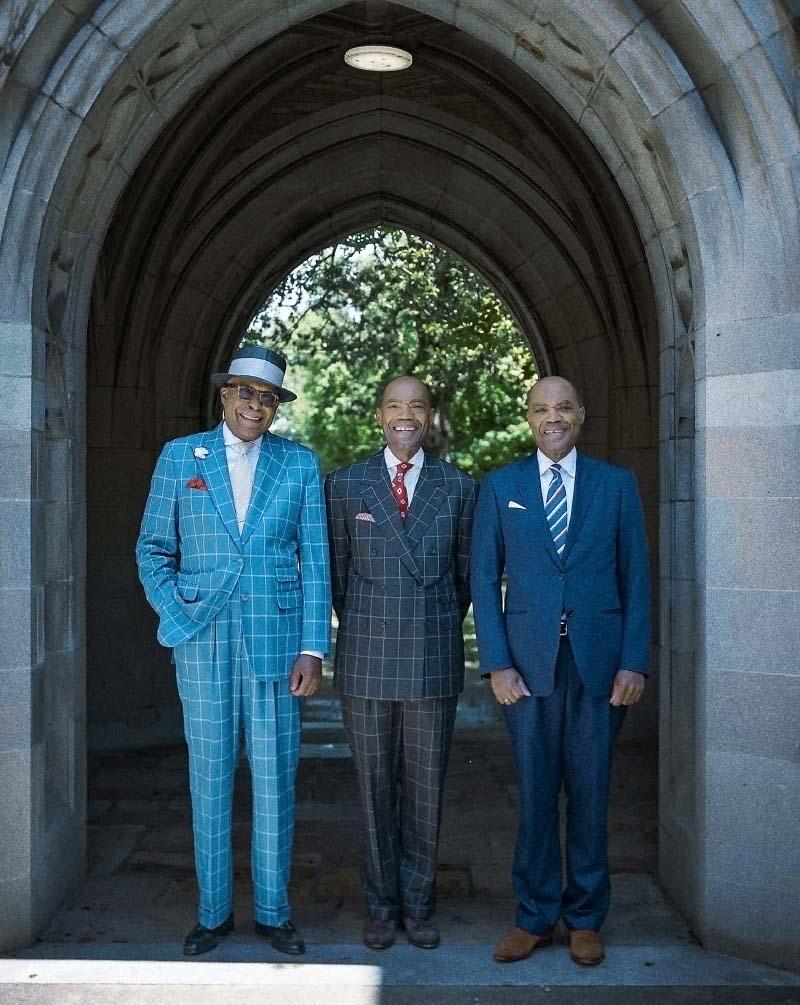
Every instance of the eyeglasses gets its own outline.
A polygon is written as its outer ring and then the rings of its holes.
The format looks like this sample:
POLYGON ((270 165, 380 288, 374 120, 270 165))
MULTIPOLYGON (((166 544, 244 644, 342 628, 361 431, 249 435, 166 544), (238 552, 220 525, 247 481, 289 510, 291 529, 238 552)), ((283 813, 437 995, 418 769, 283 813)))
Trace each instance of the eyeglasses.
POLYGON ((256 396, 260 405, 268 408, 277 407, 280 402, 278 395, 270 391, 256 391, 252 386, 246 385, 225 383, 223 387, 237 390, 238 398, 244 401, 250 401, 256 396))

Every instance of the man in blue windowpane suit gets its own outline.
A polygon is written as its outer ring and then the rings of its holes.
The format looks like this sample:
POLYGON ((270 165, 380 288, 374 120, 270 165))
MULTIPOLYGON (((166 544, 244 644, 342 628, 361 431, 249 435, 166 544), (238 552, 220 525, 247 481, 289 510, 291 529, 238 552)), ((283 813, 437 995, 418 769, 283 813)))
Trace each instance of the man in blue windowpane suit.
POLYGON ((297 397, 283 385, 286 359, 269 349, 248 347, 237 352, 228 372, 211 376, 222 400, 223 420, 215 429, 167 442, 156 465, 136 551, 139 574, 149 602, 159 616, 158 640, 173 651, 189 756, 196 869, 200 893, 199 920, 184 942, 185 955, 198 955, 214 948, 219 938, 233 930, 232 796, 240 733, 244 729, 253 790, 252 869, 255 930, 283 953, 302 954, 305 943, 291 919, 287 893, 294 821, 294 785, 299 753, 301 699, 318 690, 322 657, 329 648, 331 596, 326 521, 319 463, 312 450, 267 432, 281 403, 297 397))

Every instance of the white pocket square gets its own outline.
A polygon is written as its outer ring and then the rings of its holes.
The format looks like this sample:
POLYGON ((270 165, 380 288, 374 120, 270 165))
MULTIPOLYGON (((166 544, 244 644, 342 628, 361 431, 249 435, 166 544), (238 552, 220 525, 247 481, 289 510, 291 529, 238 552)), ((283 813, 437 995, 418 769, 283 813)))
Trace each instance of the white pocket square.
POLYGON ((508 508, 518 509, 522 510, 526 510, 526 507, 520 504, 513 500, 508 501, 508 508))
POLYGON ((371 522, 375 522, 375 518, 371 513, 367 512, 360 512, 356 514, 355 519, 360 520, 371 522))

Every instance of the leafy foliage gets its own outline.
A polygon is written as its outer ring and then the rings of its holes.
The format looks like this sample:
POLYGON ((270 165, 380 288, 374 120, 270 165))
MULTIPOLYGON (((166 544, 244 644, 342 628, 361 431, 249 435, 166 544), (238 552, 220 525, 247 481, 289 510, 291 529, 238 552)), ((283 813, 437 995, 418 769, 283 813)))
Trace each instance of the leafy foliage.
POLYGON ((265 344, 283 351, 289 363, 288 385, 298 392, 299 400, 279 413, 281 426, 275 428, 314 447, 327 471, 372 453, 381 442, 374 414, 380 390, 390 379, 410 372, 425 381, 433 392, 437 410, 427 448, 477 476, 530 450, 531 439, 524 415, 524 395, 537 370, 530 349, 501 301, 462 260, 420 237, 398 229, 382 228, 352 236, 308 259, 286 277, 254 319, 242 344, 265 344))

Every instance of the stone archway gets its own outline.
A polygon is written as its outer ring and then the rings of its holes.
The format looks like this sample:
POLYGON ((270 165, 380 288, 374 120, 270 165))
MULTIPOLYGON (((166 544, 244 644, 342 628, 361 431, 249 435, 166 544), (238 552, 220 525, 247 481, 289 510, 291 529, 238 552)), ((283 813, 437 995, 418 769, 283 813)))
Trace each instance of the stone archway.
MULTIPOLYGON (((0 113, 5 124, 2 200, 2 353, 13 405, 6 412, 10 480, 30 489, 4 492, 6 517, 23 564, 3 555, 1 588, 15 627, 2 684, 13 697, 14 725, 0 768, 21 809, 3 834, 2 890, 20 909, 5 921, 4 944, 28 941, 82 867, 84 702, 84 371, 91 318, 90 406, 90 478, 104 450, 127 451, 126 464, 101 464, 112 538, 121 524, 120 497, 144 481, 152 447, 205 415, 201 377, 226 350, 258 287, 355 220, 400 222, 460 251, 497 285, 552 364, 572 376, 588 365, 603 376, 593 444, 645 470, 660 440, 662 744, 661 875, 707 944, 786 963, 793 950, 776 918, 788 917, 799 892, 775 872, 781 857, 774 834, 790 835, 798 785, 791 729, 800 690, 785 633, 796 599, 796 558, 777 532, 759 547, 736 547, 731 522, 750 541, 756 528, 791 526, 791 486, 763 453, 765 432, 780 444, 795 427, 792 326, 797 319, 796 94, 796 43, 786 5, 770 1, 756 19, 736 3, 721 15, 712 4, 544 4, 526 16, 511 4, 467 5, 438 0, 413 5, 368 4, 361 13, 327 2, 231 3, 218 12, 188 0, 158 6, 121 0, 90 15, 14 4, 7 24, 0 113), (430 74, 448 84, 442 94, 480 95, 491 122, 417 95, 373 94, 334 103, 339 117, 305 118, 302 137, 273 121, 263 162, 214 167, 214 138, 192 116, 225 122, 228 137, 247 114, 280 115, 276 97, 333 66, 365 16, 370 32, 387 20, 416 43, 430 74), (259 245, 243 214, 261 184, 262 209, 303 163, 316 165, 315 198, 283 206, 284 240, 259 245), (354 164, 354 144, 378 135, 396 160, 353 176, 360 195, 346 200, 332 183, 331 164, 354 164), (166 411, 158 403, 156 375, 179 373, 174 401, 166 411), (732 461, 744 449, 755 475, 744 500, 732 461), (189 165, 169 161, 193 132, 205 142, 189 165), (647 425, 644 447, 625 418, 633 410, 647 425), (157 209, 125 219, 120 207, 140 203, 157 209), (777 785, 792 797, 779 807, 765 800, 777 785), (119 277, 134 278, 135 296, 119 297, 119 277), (751 673, 750 661, 766 654, 769 673, 751 673), (767 416, 757 403, 777 393, 779 405, 767 416), (404 184, 424 162, 427 168, 413 192, 404 184), (184 338, 188 324, 202 333, 203 344, 184 338), (66 474, 44 483, 60 459, 66 474), (755 488, 762 476, 782 493, 755 488), (243 83, 233 103, 225 84, 243 83), (193 202, 205 183, 213 199, 193 202), (756 597, 765 616, 751 624, 756 597), (546 250, 538 264, 534 234, 546 250)), ((94 570, 101 593, 106 571, 94 570)))

